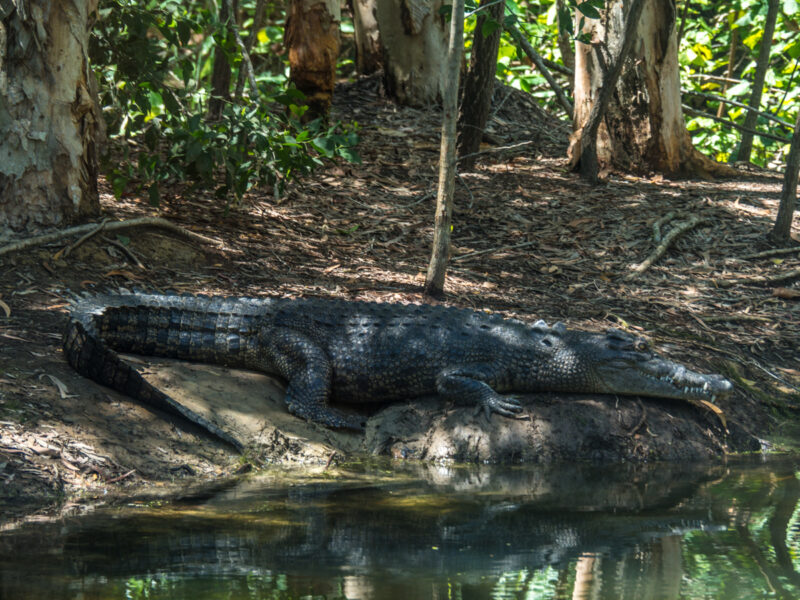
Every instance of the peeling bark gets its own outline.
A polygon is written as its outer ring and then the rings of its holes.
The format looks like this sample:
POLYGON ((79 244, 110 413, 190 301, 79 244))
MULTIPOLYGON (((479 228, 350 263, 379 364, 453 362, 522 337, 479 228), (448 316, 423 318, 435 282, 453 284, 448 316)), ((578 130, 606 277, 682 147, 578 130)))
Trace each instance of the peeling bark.
POLYGON ((442 0, 377 0, 377 17, 383 48, 385 86, 388 94, 402 105, 423 106, 441 102, 446 79, 445 66, 448 38, 447 23, 439 11, 443 4, 442 0))
POLYGON ((90 18, 97 6, 97 0, 73 0, 58 2, 43 0, 29 0, 17 3, 16 11, 6 13, 0 22, 0 231, 34 229, 40 226, 56 225, 99 212, 96 147, 101 118, 92 94, 93 76, 88 66, 87 53, 90 18))
POLYGON ((327 115, 330 107, 335 80, 336 63, 339 51, 339 26, 341 19, 340 6, 338 0, 291 0, 285 31, 285 43, 288 49, 290 68, 290 77, 293 84, 306 95, 306 102, 309 108, 305 118, 313 118, 327 115))
POLYGON ((354 21, 356 52, 356 63, 358 74, 367 75, 377 72, 382 66, 382 49, 377 19, 377 0, 352 0, 352 5, 354 21))
MULTIPOLYGON (((643 9, 631 54, 625 63, 597 136, 597 159, 601 170, 613 169, 625 172, 643 173, 658 172, 673 176, 699 176, 704 177, 734 175, 735 171, 704 156, 693 147, 682 113, 677 45, 675 4, 673 0, 647 0, 643 9)), ((599 95, 609 56, 613 56, 622 42, 629 0, 613 0, 598 20, 586 19, 584 31, 591 36, 592 44, 578 43, 576 51, 574 128, 578 137, 588 119, 593 104, 599 95)))

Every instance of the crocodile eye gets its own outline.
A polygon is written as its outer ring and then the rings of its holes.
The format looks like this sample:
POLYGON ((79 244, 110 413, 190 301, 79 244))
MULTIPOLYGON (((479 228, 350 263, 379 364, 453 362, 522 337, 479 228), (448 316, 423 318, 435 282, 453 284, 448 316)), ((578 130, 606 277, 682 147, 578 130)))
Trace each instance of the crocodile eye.
POLYGON ((644 352, 648 350, 648 344, 646 340, 642 339, 637 339, 635 342, 634 346, 635 350, 640 352, 644 352))

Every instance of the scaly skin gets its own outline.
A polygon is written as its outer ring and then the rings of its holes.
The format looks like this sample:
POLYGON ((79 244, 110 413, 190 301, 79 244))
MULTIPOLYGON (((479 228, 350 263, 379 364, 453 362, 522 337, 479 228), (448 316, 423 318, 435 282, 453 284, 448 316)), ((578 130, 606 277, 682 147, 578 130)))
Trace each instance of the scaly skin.
POLYGON ((478 410, 513 417, 523 410, 519 401, 502 393, 540 391, 634 395, 691 400, 710 400, 730 394, 734 386, 722 376, 699 374, 655 354, 644 339, 612 328, 603 334, 569 330, 560 322, 549 328, 542 320, 532 325, 475 311, 428 305, 387 304, 316 299, 238 298, 174 295, 124 294, 81 299, 74 306, 63 341, 67 361, 81 374, 149 404, 193 421, 219 438, 241 449, 240 442, 147 383, 117 352, 176 358, 256 370, 284 378, 287 382, 286 402, 290 413, 335 428, 363 429, 364 418, 329 407, 329 401, 354 404, 383 403, 433 394, 474 404, 478 410))

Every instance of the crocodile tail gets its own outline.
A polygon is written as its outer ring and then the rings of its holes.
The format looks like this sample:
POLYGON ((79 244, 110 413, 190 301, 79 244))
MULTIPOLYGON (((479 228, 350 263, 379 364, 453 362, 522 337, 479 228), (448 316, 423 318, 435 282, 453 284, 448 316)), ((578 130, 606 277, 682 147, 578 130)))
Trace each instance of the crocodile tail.
POLYGON ((182 405, 146 381, 138 371, 92 333, 93 326, 91 322, 85 323, 78 318, 72 317, 64 334, 63 346, 66 357, 70 365, 80 374, 140 401, 150 406, 187 420, 204 429, 212 435, 241 451, 244 447, 241 442, 204 417, 182 405))

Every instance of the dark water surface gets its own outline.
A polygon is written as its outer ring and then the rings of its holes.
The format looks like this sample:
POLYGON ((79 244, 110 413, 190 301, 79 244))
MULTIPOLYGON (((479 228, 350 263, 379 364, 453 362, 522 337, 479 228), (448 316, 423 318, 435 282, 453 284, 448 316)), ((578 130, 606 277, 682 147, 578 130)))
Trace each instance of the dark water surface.
POLYGON ((132 505, 50 523, 32 523, 0 533, 0 599, 300 599, 422 599, 517 598, 521 599, 800 598, 800 460, 784 458, 711 466, 665 464, 604 468, 588 465, 548 467, 455 467, 397 464, 358 465, 324 472, 271 471, 208 498, 160 507, 132 505))

